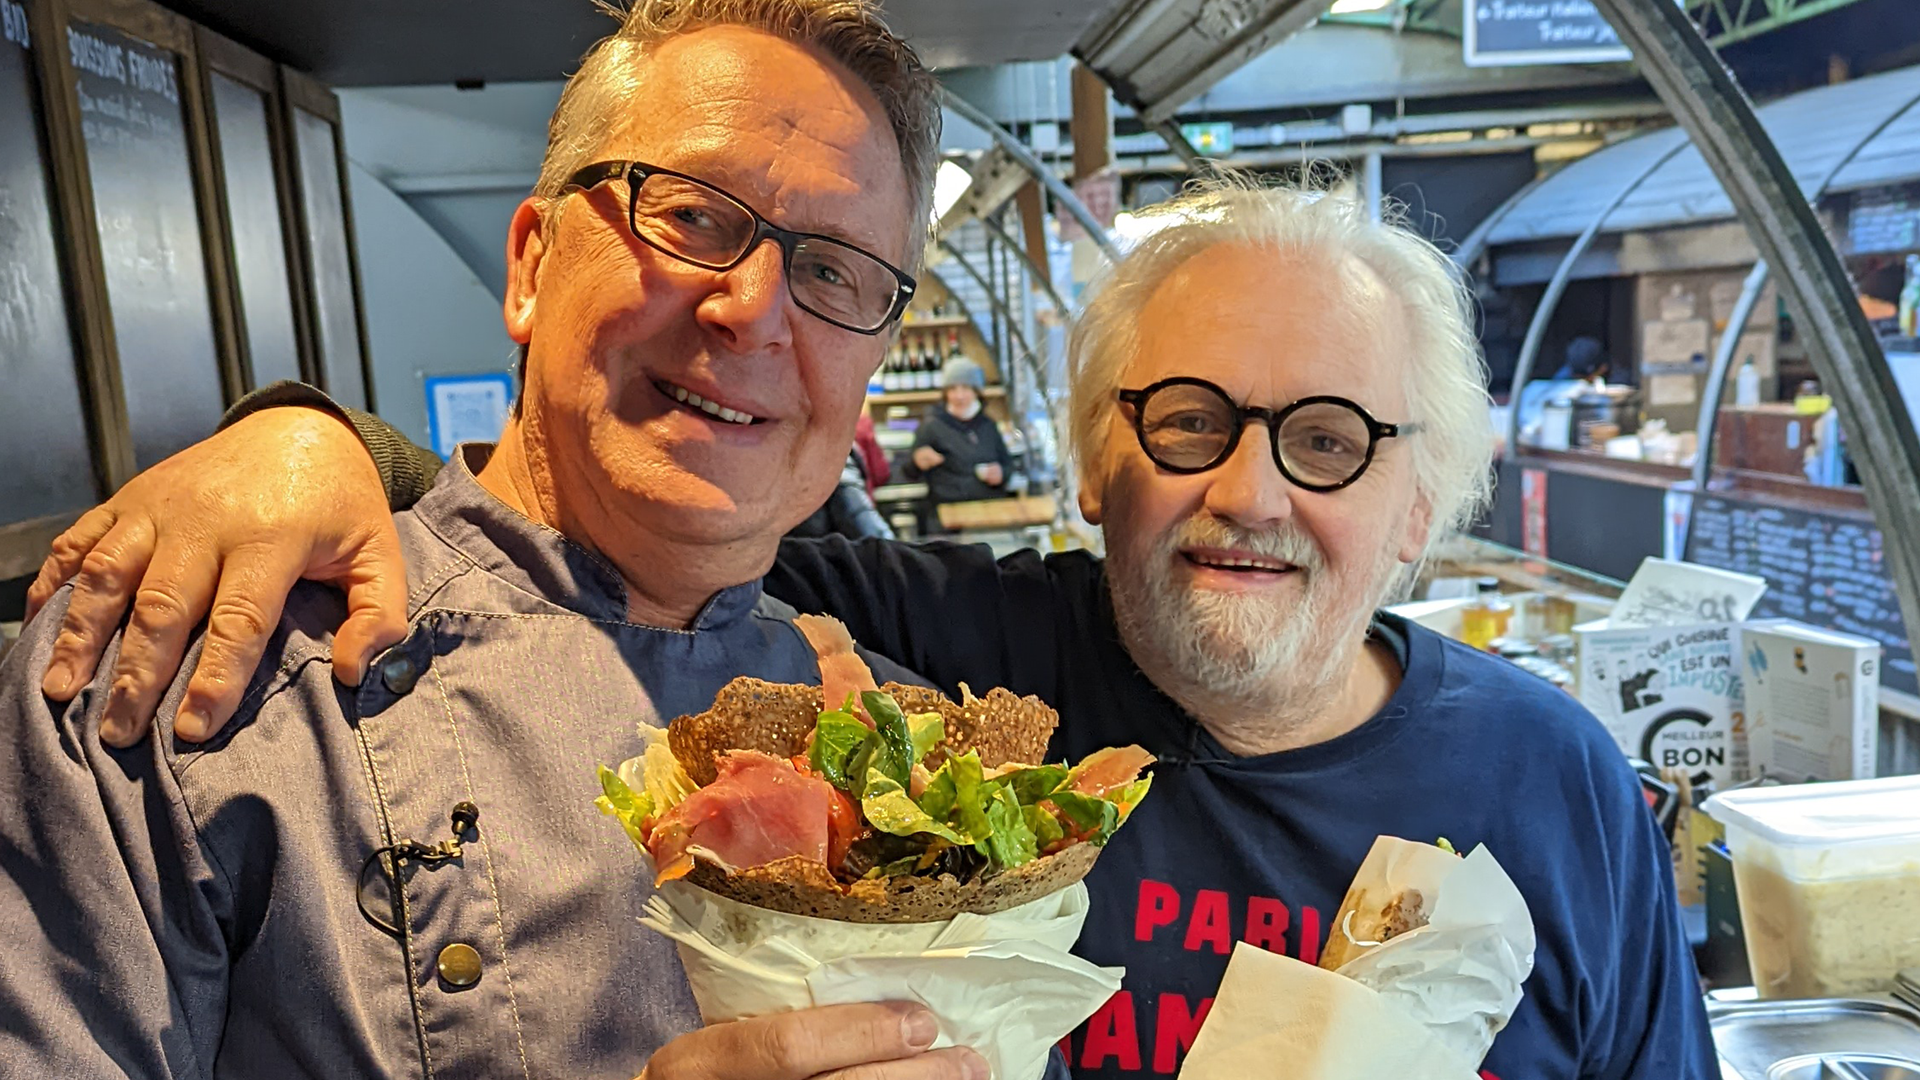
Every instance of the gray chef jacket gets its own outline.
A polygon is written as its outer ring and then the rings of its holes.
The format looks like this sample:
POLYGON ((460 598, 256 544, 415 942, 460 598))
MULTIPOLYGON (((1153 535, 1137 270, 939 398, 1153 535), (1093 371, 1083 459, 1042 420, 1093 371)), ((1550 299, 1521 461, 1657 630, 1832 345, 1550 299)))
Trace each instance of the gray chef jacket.
MULTIPOLYGON (((689 631, 631 624, 621 577, 597 556, 506 508, 473 479, 488 450, 468 446, 416 507, 395 516, 410 573, 409 637, 379 658, 357 691, 331 678, 330 635, 345 613, 339 593, 308 584, 296 590, 233 722, 204 746, 158 737, 123 752, 97 740, 118 638, 92 683, 64 709, 37 691, 66 602, 65 591, 31 624, 0 672, 0 1077, 390 1077, 629 1079, 661 1045, 699 1022, 672 945, 634 923, 650 893, 649 877, 621 829, 594 811, 595 768, 639 753, 636 725, 702 710, 726 681, 743 673, 788 682, 817 682, 817 664, 786 607, 751 582, 716 594, 689 631), (404 863, 397 909, 377 865, 365 875, 367 908, 405 931, 396 939, 362 915, 355 884, 370 853, 407 838, 430 846, 450 837, 450 809, 466 800, 481 812, 459 858, 436 865, 404 863)), ((171 687, 159 714, 165 732, 184 691, 184 676, 171 687)), ((881 679, 907 677, 899 667, 869 657, 881 679)))

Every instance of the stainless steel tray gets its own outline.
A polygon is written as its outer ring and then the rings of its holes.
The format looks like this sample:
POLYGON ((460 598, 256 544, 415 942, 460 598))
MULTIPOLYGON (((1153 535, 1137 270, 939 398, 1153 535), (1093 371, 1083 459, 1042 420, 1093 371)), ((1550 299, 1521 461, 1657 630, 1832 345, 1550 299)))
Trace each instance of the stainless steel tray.
POLYGON ((1708 1002, 1710 1025, 1722 1063, 1723 1080, 1920 1080, 1920 1009, 1891 995, 1870 995, 1859 998, 1791 1001, 1708 1002))

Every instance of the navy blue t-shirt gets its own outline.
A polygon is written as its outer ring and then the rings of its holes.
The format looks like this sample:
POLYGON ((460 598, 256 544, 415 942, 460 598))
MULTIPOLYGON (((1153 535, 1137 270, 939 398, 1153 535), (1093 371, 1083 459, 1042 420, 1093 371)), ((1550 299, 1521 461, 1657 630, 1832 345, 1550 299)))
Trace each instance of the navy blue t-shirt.
POLYGON ((1323 744, 1259 757, 1233 756, 1140 673, 1119 642, 1100 562, 1080 552, 1045 557, 1027 551, 996 562, 983 546, 848 541, 838 538, 785 542, 767 590, 804 611, 830 612, 848 623, 856 639, 954 691, 959 682, 1041 696, 1062 714, 1049 759, 1077 759, 1103 746, 1138 743, 1157 755, 1152 793, 1104 852, 1088 880, 1093 908, 1076 951, 1094 962, 1126 967, 1123 990, 1070 1039, 1069 1060, 1081 1080, 1173 1075, 1203 1020, 1236 941, 1245 941, 1313 963, 1352 877, 1378 835, 1488 846, 1527 899, 1538 938, 1534 970, 1517 1013, 1488 1054, 1484 1075, 1502 1080, 1704 1080, 1718 1076, 1698 980, 1679 916, 1667 849, 1626 761, 1596 720, 1566 694, 1502 661, 1388 615, 1376 620, 1373 635, 1401 659, 1404 679, 1385 707, 1361 727, 1323 744))

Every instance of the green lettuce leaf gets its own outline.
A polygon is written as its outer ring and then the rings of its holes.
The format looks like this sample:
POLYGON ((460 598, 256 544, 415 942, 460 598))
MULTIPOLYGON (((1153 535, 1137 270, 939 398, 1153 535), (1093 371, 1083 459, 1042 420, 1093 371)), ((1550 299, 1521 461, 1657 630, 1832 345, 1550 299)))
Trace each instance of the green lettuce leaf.
POLYGON ((1043 849, 1064 838, 1064 830, 1055 815, 1038 805, 1029 804, 1022 806, 1022 813, 1028 828, 1035 836, 1036 849, 1043 849))
POLYGON ((869 727, 849 712, 834 711, 821 714, 811 739, 809 761, 813 769, 834 786, 844 791, 853 791, 852 776, 857 775, 849 771, 854 759, 874 733, 869 727))
POLYGON ((1114 802, 1101 797, 1063 791, 1054 793, 1048 797, 1086 836, 1087 841, 1097 847, 1103 846, 1119 826, 1121 819, 1119 808, 1114 802))
POLYGON ((935 711, 907 716, 912 752, 912 763, 920 763, 944 738, 944 724, 941 715, 935 711))
POLYGON ((1145 775, 1115 791, 1107 793, 1106 799, 1119 805, 1120 809, 1119 820, 1123 824, 1149 791, 1152 779, 1151 775, 1145 775))
POLYGON ((626 789, 647 801, 648 809, 641 817, 650 815, 657 818, 667 814, 698 788, 672 754, 666 729, 642 723, 637 727, 642 744, 642 753, 621 763, 617 770, 617 777, 626 789))
POLYGON ((992 797, 983 780, 984 771, 977 752, 969 751, 965 756, 950 757, 941 770, 950 776, 954 787, 954 804, 948 819, 956 821, 960 828, 974 838, 973 842, 982 854, 993 857, 984 845, 985 840, 994 830, 986 812, 986 803, 992 797))
POLYGON ((877 768, 869 769, 860 805, 867 820, 875 829, 898 836, 933 835, 957 844, 973 845, 974 837, 962 833, 935 819, 910 797, 905 788, 877 768))
POLYGON ((863 796, 867 779, 880 745, 877 735, 869 731, 868 735, 850 759, 846 769, 847 778, 849 783, 848 793, 858 800, 863 796))
POLYGON ((646 852, 646 835, 642 823, 653 815, 653 801, 645 791, 635 792, 615 771, 600 765, 598 775, 603 794, 595 800, 595 805, 603 814, 616 818, 634 843, 642 852, 646 852))
POLYGON ((992 788, 992 797, 986 802, 985 813, 990 829, 976 846, 990 859, 996 872, 1012 868, 1033 860, 1037 855, 1037 837, 1025 818, 1021 805, 1009 788, 995 784, 992 788))
POLYGON ((920 857, 916 855, 893 861, 873 868, 867 871, 863 878, 870 880, 896 877, 912 873, 917 867, 920 857))
POLYGON ((1042 765, 1015 770, 1001 775, 996 781, 1004 784, 1010 788, 1018 801, 1023 806, 1037 803, 1060 788, 1069 778, 1069 770, 1063 765, 1042 765))
POLYGON ((917 801, 924 811, 937 820, 946 821, 950 820, 957 796, 949 761, 935 772, 917 801))
POLYGON ((912 736, 906 718, 890 695, 875 690, 861 693, 861 701, 868 715, 874 722, 878 738, 868 763, 869 770, 876 770, 892 780, 903 789, 908 785, 912 765, 915 761, 912 736))

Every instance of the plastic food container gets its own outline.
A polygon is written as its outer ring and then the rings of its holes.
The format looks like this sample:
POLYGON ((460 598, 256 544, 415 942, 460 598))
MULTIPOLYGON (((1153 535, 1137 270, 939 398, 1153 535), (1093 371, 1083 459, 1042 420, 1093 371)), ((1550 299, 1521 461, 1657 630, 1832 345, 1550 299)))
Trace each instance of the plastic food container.
POLYGON ((1770 998, 1831 997, 1892 989, 1899 970, 1920 965, 1920 776, 1736 790, 1710 799, 1704 809, 1726 828, 1751 970, 1759 996, 1770 998))

